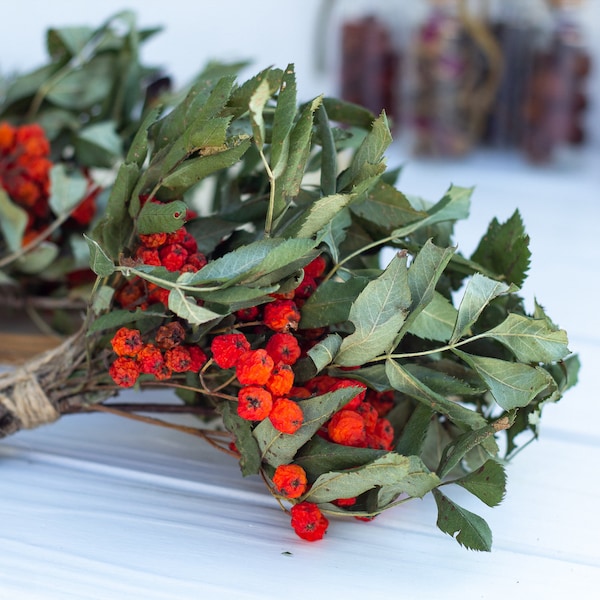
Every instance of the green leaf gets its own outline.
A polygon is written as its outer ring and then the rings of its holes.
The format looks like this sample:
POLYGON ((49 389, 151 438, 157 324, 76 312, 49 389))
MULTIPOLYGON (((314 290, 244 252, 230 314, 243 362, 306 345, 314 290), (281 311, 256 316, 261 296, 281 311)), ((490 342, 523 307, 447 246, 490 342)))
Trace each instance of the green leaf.
POLYGON ((354 199, 354 194, 335 194, 335 195, 324 197, 318 200, 311 205, 303 216, 298 219, 284 231, 286 236, 304 238, 309 238, 313 236, 326 226, 330 224, 333 217, 349 204, 354 199))
POLYGON ((373 122, 371 130, 365 138, 356 152, 348 169, 339 178, 338 188, 340 191, 347 190, 351 190, 363 181, 380 175, 384 172, 386 167, 384 159, 385 152, 392 141, 392 137, 390 132, 388 123, 384 113, 373 122))
POLYGON ((434 416, 434 412, 429 407, 424 404, 418 404, 414 409, 410 416, 399 437, 395 446, 395 451, 403 455, 421 455, 422 451, 430 426, 431 421, 434 416))
POLYGON ((403 323, 411 302, 408 284, 408 276, 405 257, 396 256, 380 276, 369 283, 359 295, 350 310, 349 319, 355 327, 355 331, 344 339, 336 359, 337 364, 344 366, 360 365, 392 349, 392 345, 403 323))
POLYGON ((292 435, 285 434, 275 429, 268 418, 260 422, 254 429, 254 435, 257 440, 261 453, 262 459, 274 467, 292 462, 299 448, 313 438, 319 428, 342 406, 348 402, 361 390, 357 387, 349 387, 297 402, 303 411, 303 424, 299 430, 292 435))
POLYGON ((450 338, 455 327, 457 316, 457 309, 443 296, 439 293, 435 292, 430 302, 418 313, 416 317, 407 328, 407 332, 421 338, 441 342, 447 342, 450 338))
MULTIPOLYGON (((93 314, 97 316, 110 309, 115 291, 114 287, 107 285, 100 285, 96 290, 92 300, 91 309, 93 314)), ((91 334, 89 326, 85 334, 87 335, 91 334)))
POLYGON ((438 247, 428 240, 418 252, 408 272, 408 282, 411 298, 410 311, 402 330, 408 330, 414 321, 434 298, 436 286, 447 265, 454 253, 454 248, 442 248, 438 247))
POLYGON ((199 325, 204 323, 222 318, 223 316, 198 305, 195 299, 187 296, 179 289, 172 289, 169 294, 168 301, 168 308, 191 325, 199 325))
POLYGON ((467 218, 469 214, 470 204, 470 200, 473 188, 465 188, 453 185, 448 190, 440 201, 427 210, 427 217, 411 223, 393 231, 391 235, 397 238, 402 238, 418 230, 438 223, 447 222, 454 222, 458 220, 467 218))
POLYGON ((323 473, 348 469, 359 467, 385 455, 389 451, 366 448, 359 448, 337 444, 327 441, 317 434, 302 447, 294 459, 294 463, 303 467, 310 481, 314 481, 323 473))
POLYGON ((472 550, 483 551, 490 551, 492 544, 492 533, 484 519, 459 506, 438 490, 434 488, 433 493, 437 505, 438 513, 437 526, 443 532, 455 538, 460 545, 472 550))
POLYGON ((261 262, 247 271, 241 281, 246 283, 253 282, 258 285, 264 285, 270 283, 276 283, 309 263, 315 256, 314 250, 315 242, 309 239, 281 239, 273 238, 277 240, 277 247, 271 252, 267 254, 261 262), (272 273, 276 275, 274 278, 271 277, 272 273))
POLYGON ((490 507, 494 507, 500 504, 504 498, 506 485, 506 475, 504 467, 495 460, 487 460, 481 467, 455 482, 469 491, 490 507))
POLYGON ((526 233, 519 211, 517 209, 507 222, 500 224, 496 218, 491 222, 487 231, 481 240, 471 259, 517 286, 521 286, 526 278, 526 274, 529 268, 531 253, 529 249, 529 238, 526 233))
POLYGON ((231 147, 223 150, 216 153, 189 159, 183 162, 181 166, 161 180, 162 185, 160 193, 169 197, 177 197, 182 195, 202 180, 209 176, 223 169, 231 167, 238 162, 251 145, 250 139, 243 139, 231 147))
POLYGON ((426 217, 427 213, 413 208, 406 196, 393 186, 383 181, 379 181, 370 191, 367 197, 363 200, 352 204, 351 211, 362 218, 375 224, 386 232, 426 217))
POLYGON ((323 327, 345 322, 348 318, 352 304, 365 287, 369 280, 365 278, 356 276, 344 282, 339 282, 331 279, 319 285, 303 306, 301 311, 302 317, 300 323, 300 329, 309 329, 323 327))
POLYGON ((71 70, 64 76, 54 82, 47 95, 47 99, 55 105, 75 111, 84 111, 106 99, 112 91, 115 63, 111 56, 105 55, 97 55, 87 64, 85 69, 71 70))
MULTIPOLYGON (((417 456, 403 456, 390 452, 369 463, 355 469, 340 471, 327 472, 318 477, 304 496, 303 500, 316 503, 330 502, 340 498, 354 498, 375 487, 392 488, 394 497, 406 490, 405 485, 419 496, 423 495, 439 484, 439 480, 434 476, 426 480, 420 480, 425 484, 422 489, 414 489, 417 479, 413 476, 419 474, 429 474, 429 470, 417 456)), ((386 504, 392 499, 387 497, 386 504)))
POLYGON ((99 316, 91 322, 87 329, 87 334, 118 328, 133 323, 141 323, 146 320, 151 321, 157 318, 163 319, 168 315, 164 312, 159 312, 147 309, 138 308, 134 311, 113 308, 108 312, 99 316))
POLYGON ((294 197, 298 195, 300 189, 300 185, 305 173, 306 164, 309 155, 313 126, 313 120, 314 114, 322 102, 322 97, 320 96, 308 103, 300 113, 296 122, 290 134, 290 146, 288 160, 284 174, 277 181, 282 187, 285 195, 289 197, 294 197))
POLYGON ((30 250, 24 255, 20 256, 14 263, 16 267, 20 272, 30 274, 39 274, 45 271, 58 257, 60 250, 57 244, 47 241, 43 241, 30 250))
POLYGON ((131 234, 133 223, 128 211, 128 207, 132 192, 138 180, 140 170, 136 163, 123 163, 119 169, 109 197, 103 221, 99 225, 95 236, 102 244, 108 254, 116 259, 123 248, 127 244, 131 234))
POLYGON ((467 285, 462 299, 459 306, 456 324, 451 338, 450 343, 456 342, 466 334, 470 328, 477 320, 490 301, 502 294, 509 292, 511 289, 509 285, 488 278, 483 275, 476 273, 469 281, 467 285))
POLYGON ((111 275, 115 270, 115 266, 111 258, 107 255, 98 242, 97 242, 85 234, 83 236, 88 244, 90 256, 90 269, 97 275, 103 277, 111 275))
POLYGON ((369 129, 375 119, 375 115, 369 110, 363 106, 336 98, 324 97, 323 102, 330 120, 349 125, 359 127, 363 129, 369 129))
POLYGON ((26 211, 12 202, 6 192, 0 186, 0 228, 9 249, 13 252, 19 251, 21 247, 23 237, 28 221, 28 215, 26 211))
POLYGON ((122 146, 122 140, 116 130, 117 124, 113 121, 104 121, 106 122, 95 123, 84 128, 79 131, 74 141, 75 151, 80 163, 87 166, 111 168, 121 156, 123 151, 122 146))
POLYGON ((546 319, 536 319, 517 314, 512 312, 502 323, 485 333, 483 337, 489 337, 498 341, 511 350, 518 361, 526 363, 559 361, 569 355, 567 333, 552 326, 546 319))
POLYGON ((46 47, 49 55, 55 59, 62 59, 75 56, 80 53, 91 40, 94 34, 94 30, 89 27, 64 27, 60 28, 52 28, 48 29, 46 37, 46 47))
POLYGON ((339 350, 342 340, 340 336, 334 333, 328 335, 308 350, 307 354, 314 363, 317 373, 333 362, 333 360, 339 350))
POLYGON ((67 213, 77 206, 79 202, 83 199, 86 193, 88 184, 86 179, 80 171, 70 173, 64 164, 58 163, 51 168, 50 173, 50 188, 51 194, 49 200, 49 204, 54 214, 60 216, 67 213))
POLYGON ((168 203, 146 202, 137 217, 136 227, 139 234, 168 233, 174 232, 182 227, 185 223, 187 211, 187 204, 179 199, 168 203))
POLYGON ((297 110, 296 101, 296 80, 293 65, 289 64, 284 72, 281 85, 273 118, 273 126, 271 140, 271 150, 270 165, 274 178, 279 177, 285 168, 287 163, 290 143, 289 135, 293 125, 297 110))
POLYGON ((476 429, 486 426, 487 422, 480 414, 461 405, 435 392, 429 388, 396 361, 390 359, 386 360, 386 373, 393 388, 417 400, 436 412, 444 415, 461 428, 470 429, 476 429))
POLYGON ((224 402, 219 406, 219 411, 223 418, 223 423, 226 429, 234 434, 236 447, 241 455, 239 462, 242 473, 245 476, 256 474, 259 472, 261 464, 261 457, 259 448, 257 442, 252 433, 252 426, 251 422, 238 416, 233 408, 233 404, 229 402, 224 402))
POLYGON ((498 432, 507 430, 514 424, 516 417, 516 412, 506 414, 500 417, 493 422, 482 427, 476 430, 467 432, 453 439, 444 449, 437 470, 438 474, 443 478, 450 474, 454 468, 458 466, 473 449, 480 447, 480 450, 486 455, 486 458, 497 456, 499 449, 494 437, 498 432))
POLYGON ((535 367, 519 363, 513 363, 498 359, 471 355, 454 348, 453 352, 473 368, 489 388, 490 392, 499 406, 506 410, 527 406, 539 394, 544 393, 548 395, 556 390, 556 383, 549 373, 540 367, 535 367))
POLYGON ((327 110, 322 102, 317 111, 317 124, 322 148, 321 157, 321 171, 320 178, 321 192, 323 196, 328 196, 336 194, 337 184, 337 154, 333 134, 329 122, 327 110))
POLYGON ((129 147, 125 160, 126 163, 133 163, 141 168, 145 162, 148 152, 148 129, 156 121, 162 108, 156 107, 148 111, 138 129, 129 147))
POLYGON ((261 80, 256 89, 252 94, 248 105, 254 140, 255 144, 259 149, 263 148, 265 141, 265 127, 263 115, 264 109, 272 94, 268 79, 261 80))

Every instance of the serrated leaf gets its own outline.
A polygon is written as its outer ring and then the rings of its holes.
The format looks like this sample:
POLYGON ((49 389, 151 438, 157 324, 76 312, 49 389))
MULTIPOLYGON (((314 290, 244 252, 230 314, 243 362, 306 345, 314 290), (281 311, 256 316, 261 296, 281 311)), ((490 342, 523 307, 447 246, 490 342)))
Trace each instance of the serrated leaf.
POLYGON ((285 168, 287 162, 290 142, 289 135, 293 125, 297 110, 296 101, 296 80, 293 65, 289 64, 284 71, 273 118, 273 124, 271 140, 271 150, 270 165, 274 178, 279 177, 285 168))
POLYGON ((496 281, 480 274, 476 273, 469 281, 465 289, 464 294, 459 306, 456 324, 449 343, 456 342, 467 333, 470 328, 477 320, 483 311, 494 298, 511 290, 510 286, 501 282, 496 281))
POLYGON ((303 424, 299 430, 292 435, 285 434, 275 429, 268 418, 260 422, 254 429, 254 435, 257 440, 261 453, 262 459, 274 467, 292 462, 297 451, 301 447, 313 437, 321 426, 335 412, 342 406, 348 402, 361 390, 357 387, 349 387, 297 402, 303 411, 303 424))
POLYGON ((199 325, 211 321, 222 318, 223 315, 216 313, 198 305, 195 299, 184 295, 182 291, 178 289, 172 289, 169 294, 168 299, 168 308, 191 325, 199 325))
POLYGON ((213 154, 191 158, 183 162, 182 165, 161 180, 161 189, 158 194, 162 196, 175 197, 180 196, 205 178, 223 169, 228 168, 238 162, 250 146, 250 139, 244 139, 235 145, 213 154))
POLYGON ((385 151, 392 142, 392 138, 387 120, 385 114, 381 114, 378 118, 373 121, 369 132, 354 155, 351 163, 348 169, 340 176, 338 187, 339 191, 350 190, 365 180, 381 175, 385 170, 385 163, 384 159, 385 151))
POLYGON ((116 259, 130 237, 133 224, 128 211, 128 207, 132 192, 138 180, 140 170, 136 163, 123 163, 118 170, 116 178, 111 190, 103 220, 99 225, 98 235, 94 236, 99 239, 107 253, 116 259))
POLYGON ((334 194, 336 195, 324 197, 318 200, 311 205, 304 214, 289 227, 284 232, 286 236, 304 238, 310 238, 330 223, 335 215, 353 201, 354 194, 334 194))
POLYGON ((403 323, 411 301, 408 285, 408 276, 405 256, 396 256, 378 278, 368 284, 359 295, 350 310, 349 318, 356 330, 344 339, 336 359, 337 364, 344 366, 361 365, 390 349, 403 323))
POLYGON ((490 529, 484 519, 458 505, 452 501, 437 489, 432 490, 436 503, 438 511, 437 526, 443 532, 455 538, 459 544, 471 550, 484 551, 490 551, 492 544, 492 534, 490 529))
POLYGON ((509 410, 526 406, 539 394, 546 391, 548 396, 556 389, 556 383, 549 373, 540 367, 535 367, 520 363, 514 363, 494 358, 477 356, 454 349, 453 351, 470 366, 475 370, 488 387, 496 402, 505 410, 509 410))
POLYGON ((185 223, 187 211, 187 204, 179 199, 168 203, 146 202, 141 209, 136 221, 136 227, 139 234, 168 233, 174 232, 181 228, 185 223))
MULTIPOLYGON (((307 493, 303 496, 303 500, 316 503, 330 502, 340 498, 350 498, 358 496, 375 487, 393 488, 395 496, 403 491, 404 484, 415 488, 416 478, 410 477, 417 474, 425 474, 430 472, 418 457, 414 456, 409 457, 390 452, 363 466, 353 469, 323 473, 312 485, 307 493)), ((423 495, 440 482, 434 475, 431 488, 427 483, 424 490, 415 490, 419 496, 423 495)))
POLYGON ((88 245, 90 257, 90 269, 97 275, 103 277, 111 275, 115 270, 115 266, 111 258, 106 253, 100 245, 100 244, 85 234, 83 235, 88 245))
POLYGON ((133 163, 141 168, 145 162, 148 152, 148 139, 149 135, 148 130, 151 125, 155 122, 161 112, 161 108, 157 106, 148 111, 138 129, 130 145, 125 158, 125 163, 133 163))
POLYGON ((0 229, 8 247, 13 252, 20 250, 24 233, 28 222, 28 215, 26 211, 12 202, 4 189, 0 188, 0 229))
POLYGON ((565 331, 555 328, 545 319, 531 318, 511 312, 502 323, 485 333, 483 337, 489 337, 498 341, 513 352, 518 361, 526 363, 559 361, 569 354, 567 335, 565 331))
POLYGON ((505 223, 501 224, 495 218, 490 224, 486 233, 481 240, 471 259, 510 282, 517 286, 521 286, 525 280, 529 268, 531 253, 529 249, 529 238, 526 233, 519 211, 517 209, 505 223))
POLYGON ((454 482, 463 487, 476 496, 488 506, 494 507, 500 504, 504 498, 506 485, 506 475, 504 467, 495 460, 488 460, 478 469, 472 472, 460 479, 454 482))

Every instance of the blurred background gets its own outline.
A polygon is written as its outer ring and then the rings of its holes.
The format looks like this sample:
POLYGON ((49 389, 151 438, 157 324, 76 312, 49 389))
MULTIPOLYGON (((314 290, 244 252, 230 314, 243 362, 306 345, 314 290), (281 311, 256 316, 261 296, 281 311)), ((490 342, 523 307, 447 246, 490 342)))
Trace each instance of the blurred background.
POLYGON ((196 2, 145 0, 106 0, 93 3, 64 0, 28 0, 11 4, 0 28, 0 75, 5 76, 43 64, 46 54, 44 33, 50 26, 85 25, 95 27, 117 12, 128 8, 136 13, 139 27, 162 27, 162 31, 143 44, 142 55, 145 63, 162 67, 177 89, 189 82, 208 60, 249 60, 252 64, 241 74, 250 76, 268 65, 284 67, 291 62, 296 66, 301 101, 322 93, 339 96, 364 104, 376 112, 384 108, 391 118, 397 146, 414 157, 459 159, 479 150, 500 149, 532 165, 552 165, 571 155, 600 145, 600 80, 597 66, 600 59, 600 0, 268 0, 252 3, 242 0, 204 0, 196 2))

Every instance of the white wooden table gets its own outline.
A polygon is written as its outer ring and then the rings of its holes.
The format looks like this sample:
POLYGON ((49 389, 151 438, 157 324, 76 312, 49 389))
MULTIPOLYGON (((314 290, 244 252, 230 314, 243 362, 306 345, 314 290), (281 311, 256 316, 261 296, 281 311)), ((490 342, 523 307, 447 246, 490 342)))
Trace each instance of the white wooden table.
POLYGON ((21 433, 0 443, 0 598, 9 600, 168 599, 361 599, 378 597, 466 599, 593 598, 600 578, 600 526, 597 518, 600 495, 599 395, 593 378, 600 370, 600 320, 598 312, 600 193, 600 154, 589 153, 581 165, 531 170, 518 158, 483 153, 458 164, 408 161, 398 187, 410 193, 438 200, 450 183, 475 187, 470 221, 457 227, 457 242, 469 254, 493 216, 505 221, 518 206, 532 240, 532 272, 523 291, 530 308, 536 296, 552 319, 570 333, 570 347, 582 357, 580 383, 558 404, 545 408, 540 438, 519 454, 508 468, 508 493, 502 505, 490 510, 469 494, 454 496, 464 507, 484 516, 495 534, 492 553, 469 552, 435 528, 436 510, 432 497, 391 510, 369 523, 333 520, 325 540, 311 544, 296 538, 285 515, 257 477, 243 479, 235 462, 192 437, 107 415, 70 416, 49 427, 21 433))

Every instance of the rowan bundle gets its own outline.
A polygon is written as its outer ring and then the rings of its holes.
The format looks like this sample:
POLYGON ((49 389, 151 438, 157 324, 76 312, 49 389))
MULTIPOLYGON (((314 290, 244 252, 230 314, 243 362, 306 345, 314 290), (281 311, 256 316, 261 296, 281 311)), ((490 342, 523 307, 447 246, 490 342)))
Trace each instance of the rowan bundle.
POLYGON ((432 492, 438 505, 438 527, 469 549, 491 550, 491 532, 483 519, 456 505, 443 491, 446 486, 460 485, 492 507, 500 503, 505 491, 505 460, 536 433, 544 404, 557 401, 576 380, 578 360, 568 349, 567 337, 537 303, 529 314, 519 293, 529 266, 528 239, 518 212, 503 224, 494 219, 471 257, 457 252, 453 224, 468 217, 471 189, 452 186, 437 203, 404 195, 395 184, 400 171, 387 169, 385 153, 392 140, 385 114, 377 116, 360 107, 323 96, 299 103, 293 66, 266 69, 241 84, 228 67, 215 65, 201 74, 180 101, 147 110, 118 167, 105 208, 84 237, 95 278, 82 328, 57 351, 38 357, 0 379, 0 429, 5 436, 73 412, 103 410, 132 417, 139 413, 178 411, 197 415, 196 427, 183 427, 238 459, 243 476, 260 475, 272 495, 290 515, 292 527, 303 540, 322 539, 333 516, 371 520, 385 510, 432 492), (114 397, 123 387, 141 390, 158 387, 175 389, 171 405, 140 405, 116 404, 114 397))

